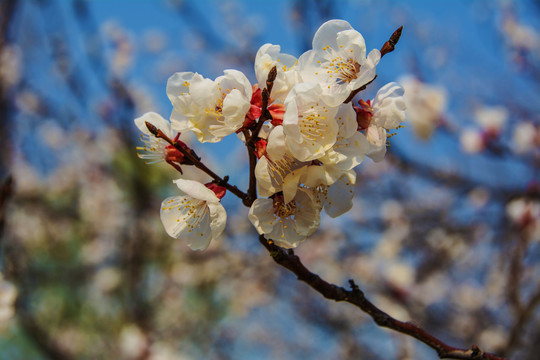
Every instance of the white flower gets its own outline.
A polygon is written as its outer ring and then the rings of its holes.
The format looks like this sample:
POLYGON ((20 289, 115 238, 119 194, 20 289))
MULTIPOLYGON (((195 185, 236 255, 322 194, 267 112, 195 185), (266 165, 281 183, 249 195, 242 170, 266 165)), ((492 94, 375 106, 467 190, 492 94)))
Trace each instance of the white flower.
POLYGON ((384 128, 373 125, 367 129, 366 134, 366 138, 370 145, 370 149, 367 155, 369 157, 375 162, 379 162, 383 160, 386 153, 387 145, 387 132, 384 128))
POLYGON ((242 127, 245 117, 251 106, 252 87, 244 74, 236 70, 225 70, 224 75, 219 77, 214 81, 192 73, 176 73, 168 80, 167 92, 174 108, 170 119, 179 128, 188 127, 196 136, 200 142, 219 142, 223 137, 233 133, 242 127))
POLYGON ((473 154, 482 151, 484 148, 484 141, 480 132, 475 129, 470 129, 470 128, 463 131, 460 136, 460 140, 461 148, 467 153, 473 154))
POLYGON ((320 206, 323 206, 326 213, 333 218, 337 217, 345 213, 351 209, 353 205, 353 200, 355 192, 356 173, 352 170, 346 172, 335 182, 329 186, 318 186, 316 189, 320 206))
POLYGON ((521 154, 525 153, 532 150, 536 148, 540 149, 540 131, 533 123, 529 122, 519 122, 514 129, 512 140, 514 149, 516 153, 521 154))
POLYGON ((370 145, 370 149, 367 155, 377 162, 382 160, 386 152, 387 131, 391 129, 397 129, 406 118, 405 111, 406 106, 403 97, 404 89, 397 84, 392 82, 382 87, 377 93, 373 101, 364 102, 362 99, 359 103, 363 108, 357 108, 357 119, 359 129, 365 131, 366 138, 370 145))
MULTIPOLYGON (((170 123, 158 114, 153 112, 149 112, 134 120, 136 125, 142 133, 140 139, 144 144, 144 146, 135 148, 144 153, 138 153, 138 156, 143 159, 148 160, 148 164, 160 162, 164 160, 182 173, 180 166, 184 161, 184 157, 182 153, 164 140, 151 134, 146 125, 147 122, 153 125, 171 139, 178 141, 179 133, 175 136, 170 123)), ((187 149, 187 146, 181 141, 178 142, 187 149)))
POLYGON ((309 190, 300 188, 293 200, 285 203, 282 195, 277 195, 272 199, 264 199, 260 198, 254 201, 249 212, 249 219, 257 230, 259 234, 263 234, 268 239, 273 241, 279 246, 287 248, 294 248, 301 242, 316 231, 320 224, 320 207, 309 190))
POLYGON ((135 124, 142 133, 140 139, 144 144, 144 146, 135 148, 138 150, 146 152, 144 153, 139 153, 138 156, 143 159, 152 160, 148 163, 153 163, 163 161, 165 157, 165 150, 167 145, 169 145, 165 140, 155 137, 148 129, 145 123, 147 122, 153 125, 171 139, 175 137, 171 128, 170 122, 166 120, 158 114, 154 112, 148 112, 134 120, 135 124))
POLYGON ((336 118, 338 125, 338 131, 335 144, 326 152, 324 156, 317 159, 326 165, 334 165, 345 171, 347 171, 362 163, 366 155, 369 151, 370 145, 366 138, 366 136, 357 130, 358 126, 356 119, 356 114, 353 108, 350 104, 342 104, 339 108, 336 118))
POLYGON ((285 102, 286 109, 283 121, 283 127, 286 138, 286 144, 294 157, 302 161, 308 161, 316 159, 324 155, 325 151, 331 148, 335 144, 338 127, 335 117, 338 107, 330 107, 320 100, 321 92, 321 88, 313 83, 302 83, 295 86, 290 92, 285 102))
POLYGON ((377 93, 373 101, 373 116, 372 123, 387 130, 396 129, 405 121, 406 117, 405 111, 406 105, 403 97, 404 93, 404 89, 395 82, 391 82, 382 87, 377 93))
POLYGON ((447 91, 442 87, 435 86, 426 84, 411 76, 405 76, 398 80, 402 85, 405 91, 404 97, 407 107, 407 112, 408 120, 412 126, 416 136, 424 140, 430 138, 437 125, 440 123, 447 106, 447 91))
POLYGON ((500 132, 507 121, 509 116, 508 110, 502 106, 485 106, 480 108, 476 109, 475 114, 475 119, 478 124, 486 131, 494 134, 498 134, 500 132))
POLYGON ((283 185, 286 177, 295 170, 308 165, 311 162, 304 162, 295 158, 288 150, 285 144, 285 139, 283 131, 283 126, 276 126, 270 133, 268 137, 268 141, 265 155, 260 158, 255 167, 255 174, 257 181, 257 190, 260 196, 267 197, 283 190, 283 185))
POLYGON ((274 65, 277 69, 277 75, 274 81, 271 96, 274 99, 282 103, 290 90, 294 85, 300 82, 300 78, 295 66, 297 62, 297 60, 294 56, 280 53, 280 46, 266 43, 258 51, 255 60, 255 72, 259 88, 263 90, 266 86, 266 80, 270 71, 274 65))
POLYGON ((257 188, 260 196, 269 196, 278 192, 282 191, 285 203, 290 202, 294 197, 300 185, 313 189, 321 185, 327 186, 332 184, 343 175, 344 170, 332 163, 327 165, 319 161, 309 161, 305 162, 297 159, 292 155, 285 143, 284 131, 282 126, 278 126, 273 129, 268 138, 268 142, 265 155, 261 157, 255 168, 255 173, 257 180, 257 188))
POLYGON ((530 241, 540 241, 540 202, 534 200, 522 198, 518 198, 513 200, 507 204, 506 209, 507 215, 514 224, 529 237, 530 241))
POLYGON ((171 116, 171 123, 175 130, 180 131, 184 131, 189 128, 189 118, 197 115, 199 111, 190 92, 190 88, 191 84, 204 81, 204 78, 200 74, 191 72, 179 72, 174 74, 168 79, 166 89, 167 94, 173 106, 173 110, 171 116))
POLYGON ((373 49, 366 58, 366 48, 364 39, 360 33, 353 29, 349 23, 343 20, 330 20, 322 25, 317 31, 313 39, 313 49, 305 53, 300 57, 298 66, 300 74, 304 82, 314 82, 320 84, 323 91, 322 98, 329 106, 337 106, 347 99, 352 91, 365 85, 375 77, 376 66, 380 59, 380 51, 373 49))
POLYGON ((211 240, 219 237, 225 228, 226 218, 226 212, 215 192, 198 182, 190 180, 179 179, 174 181, 180 190, 181 196, 170 197, 164 200, 161 205, 161 220, 167 233, 172 237, 178 239, 186 239, 189 247, 193 250, 205 250, 208 246, 211 240))

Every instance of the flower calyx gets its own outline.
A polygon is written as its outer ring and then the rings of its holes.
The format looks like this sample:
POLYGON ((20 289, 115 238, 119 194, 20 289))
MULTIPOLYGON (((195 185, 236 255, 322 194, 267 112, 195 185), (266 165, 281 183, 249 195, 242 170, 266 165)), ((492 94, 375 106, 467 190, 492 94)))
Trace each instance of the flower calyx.
POLYGON ((262 158, 261 157, 266 155, 267 144, 268 144, 267 140, 263 139, 259 139, 256 143, 255 141, 255 150, 254 152, 258 160, 259 159, 262 158))
POLYGON ((220 200, 225 196, 227 190, 226 189, 224 186, 221 186, 214 182, 210 182, 205 184, 206 187, 215 193, 216 197, 220 200))
MULTIPOLYGON (((273 103, 273 99, 269 97, 269 92, 268 88, 260 89, 256 83, 253 87, 253 92, 251 100, 251 106, 245 118, 244 123, 242 128, 247 129, 254 129, 256 126, 256 120, 262 116, 263 116, 263 112, 264 104, 267 103, 266 109, 267 111, 266 116, 271 119, 272 125, 277 126, 281 125, 283 121, 283 116, 285 112, 285 106, 280 103, 273 103)), ((271 84, 273 83, 267 80, 267 84, 271 84)), ((237 133, 242 131, 240 128, 237 133)))
POLYGON ((362 131, 367 130, 371 122, 373 115, 373 109, 371 105, 371 100, 364 101, 362 99, 358 101, 359 106, 353 106, 356 113, 356 118, 358 125, 357 131, 362 131))

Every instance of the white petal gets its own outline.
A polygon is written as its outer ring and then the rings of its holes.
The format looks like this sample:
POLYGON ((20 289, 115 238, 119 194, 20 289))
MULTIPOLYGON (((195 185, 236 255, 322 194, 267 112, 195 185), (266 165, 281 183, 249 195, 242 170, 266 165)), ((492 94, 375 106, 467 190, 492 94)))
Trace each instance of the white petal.
POLYGON ((193 198, 210 203, 218 203, 219 200, 213 191, 209 189, 203 184, 197 181, 192 180, 180 179, 172 181, 177 185, 181 192, 193 198))
POLYGON ((297 202, 298 210, 295 217, 296 232, 300 235, 308 236, 312 234, 317 230, 320 225, 320 207, 316 203, 312 197, 306 192, 308 191, 303 189, 298 192, 295 201, 297 202))
POLYGON ((326 202, 324 207, 326 212, 329 216, 334 218, 343 214, 352 208, 355 189, 356 176, 353 170, 345 174, 336 182, 327 188, 326 202))
POLYGON ((178 111, 177 109, 173 108, 170 118, 171 122, 171 128, 173 131, 180 132, 184 132, 189 130, 189 117, 186 116, 178 111))
POLYGON ((201 115, 196 117, 190 118, 189 123, 189 129, 194 133, 198 140, 198 141, 202 143, 207 142, 213 143, 221 141, 223 136, 219 136, 214 134, 211 129, 215 132, 215 118, 214 116, 203 114, 205 115, 201 115))
POLYGON ((273 199, 265 199, 259 198, 254 201, 249 211, 248 217, 254 226, 257 230, 259 234, 266 234, 271 232, 273 228, 277 221, 274 215, 273 210, 273 199))
POLYGON ((378 91, 373 103, 373 122, 378 126, 388 129, 395 129, 405 120, 406 116, 405 112, 406 106, 403 96, 404 92, 402 87, 395 83, 389 83, 384 86, 378 91))
POLYGON ((283 102, 289 91, 295 84, 299 82, 299 78, 295 66, 297 60, 294 56, 286 54, 280 54, 280 45, 264 44, 257 52, 255 60, 255 71, 259 88, 262 89, 266 87, 266 80, 270 71, 273 66, 276 66, 277 74, 272 91, 272 98, 280 102, 283 102))
POLYGON ((304 173, 301 182, 310 188, 314 188, 321 185, 331 185, 338 179, 342 176, 343 171, 335 166, 309 166, 304 173))
POLYGON ((350 85, 352 90, 358 89, 369 82, 369 81, 373 80, 376 74, 376 67, 380 59, 380 53, 378 49, 373 49, 368 55, 367 59, 361 63, 360 72, 355 80, 351 81, 350 85))
POLYGON ((286 104, 286 108, 283 119, 283 125, 282 129, 286 132, 287 137, 298 142, 301 142, 302 135, 298 126, 298 109, 296 101, 287 101, 286 104))
POLYGON ((365 41, 363 37, 358 31, 354 30, 346 30, 338 33, 336 37, 336 42, 340 49, 350 58, 356 59, 365 58, 366 50, 365 41))
POLYGON ((271 159, 281 159, 285 154, 286 149, 285 142, 285 136, 283 130, 283 126, 276 126, 270 133, 268 137, 268 142, 266 150, 271 159))
POLYGON ((174 107, 179 107, 179 109, 183 109, 187 103, 181 101, 186 99, 184 97, 190 93, 190 85, 194 82, 202 80, 203 78, 200 74, 191 72, 177 72, 170 77, 167 82, 166 92, 170 100, 174 107))
POLYGON ((272 232, 265 235, 265 237, 272 240, 279 246, 288 249, 297 247, 300 243, 306 239, 306 236, 298 234, 295 228, 296 223, 291 219, 288 218, 283 220, 279 225, 275 226, 272 232))
POLYGON ((345 155, 350 159, 351 165, 350 169, 358 165, 363 162, 365 156, 369 151, 370 147, 369 143, 364 135, 361 132, 357 132, 351 137, 345 140, 347 145, 340 149, 341 153, 345 155))
POLYGON ((172 136, 171 125, 169 122, 160 115, 154 112, 148 112, 135 119, 134 121, 136 125, 142 133, 151 136, 155 136, 150 133, 145 123, 148 122, 153 125, 160 130, 162 130, 164 134, 170 137, 172 136))
POLYGON ((234 89, 229 93, 227 94, 223 102, 223 114, 225 118, 225 122, 230 129, 232 133, 239 129, 242 125, 244 121, 246 115, 250 108, 250 100, 243 95, 239 90, 234 89))
POLYGON ((271 178, 268 167, 269 167, 268 160, 264 155, 257 163, 255 169, 255 174, 257 181, 257 191, 259 195, 265 197, 270 196, 281 189, 276 189, 272 183, 271 178))
POLYGON ((211 231, 213 239, 218 238, 223 232, 225 228, 227 217, 226 211, 221 203, 214 203, 208 202, 207 205, 210 209, 211 225, 211 231))
POLYGON ((163 225, 168 235, 174 238, 179 238, 182 234, 187 225, 183 218, 185 214, 180 206, 188 201, 189 201, 189 197, 183 196, 177 196, 166 198, 161 204, 160 217, 163 225))
POLYGON ((190 86, 190 93, 194 102, 200 107, 202 112, 207 108, 213 110, 218 99, 221 99, 221 93, 218 89, 217 83, 209 79, 205 78, 201 78, 196 81, 193 81, 190 86))
POLYGON ((337 19, 328 21, 321 25, 315 34, 313 40, 313 49, 316 51, 323 51, 322 48, 329 46, 333 48, 338 48, 337 44, 336 39, 338 32, 346 30, 352 29, 351 25, 346 21, 337 19))
POLYGON ((207 249, 213 237, 211 229, 211 216, 207 213, 209 212, 208 208, 205 208, 205 212, 203 216, 197 220, 196 225, 193 229, 189 229, 188 231, 184 231, 182 238, 186 240, 187 244, 191 250, 199 250, 201 251, 207 249))
POLYGON ((352 104, 341 104, 338 111, 336 115, 336 119, 339 128, 337 136, 340 137, 347 138, 351 136, 357 132, 358 124, 356 120, 356 113, 351 105, 352 104))
POLYGON ((222 92, 226 92, 231 91, 235 89, 239 90, 248 100, 248 103, 251 99, 252 93, 252 87, 249 81, 245 75, 241 72, 237 70, 229 69, 224 71, 224 75, 217 78, 216 82, 221 89, 222 92))
POLYGON ((301 177, 305 174, 307 167, 303 167, 292 172, 287 175, 284 180, 282 190, 283 191, 284 203, 288 203, 293 200, 297 192, 301 177))

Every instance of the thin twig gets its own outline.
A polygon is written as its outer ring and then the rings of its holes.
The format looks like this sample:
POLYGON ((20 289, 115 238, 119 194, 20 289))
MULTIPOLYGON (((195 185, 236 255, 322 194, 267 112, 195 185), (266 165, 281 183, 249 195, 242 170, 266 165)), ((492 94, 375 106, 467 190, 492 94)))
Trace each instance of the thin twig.
POLYGON ((370 81, 361 87, 357 89, 352 91, 348 98, 344 101, 344 103, 348 103, 353 99, 355 95, 362 91, 366 89, 368 85, 372 83, 376 79, 378 75, 374 75, 376 76, 370 81))
POLYGON ((254 175, 255 168, 257 161, 255 153, 255 142, 251 141, 251 137, 247 129, 243 129, 243 133, 246 140, 246 146, 248 154, 249 164, 249 188, 248 186, 247 196, 244 200, 244 205, 250 207, 253 202, 257 197, 256 188, 256 179, 254 175))
POLYGON ((181 152, 189 161, 194 166, 201 170, 210 176, 218 185, 223 186, 232 193, 241 199, 247 198, 247 194, 238 189, 237 187, 228 183, 228 177, 221 178, 221 177, 208 168, 192 150, 183 148, 180 143, 171 139, 166 135, 159 129, 150 123, 146 121, 146 126, 151 133, 156 137, 164 140, 181 152))
POLYGON ((520 341, 520 335, 522 334, 528 323, 530 323, 534 318, 533 314, 536 309, 540 304, 540 283, 535 293, 531 296, 529 300, 521 309, 520 313, 516 315, 516 320, 510 331, 507 343, 503 349, 499 352, 506 355, 514 348, 519 345, 520 341))
POLYGON ((401 36, 403 28, 403 26, 401 26, 396 30, 394 32, 389 39, 383 46, 380 51, 381 55, 381 58, 388 53, 394 51, 395 47, 395 46, 398 42, 401 36))
POLYGON ((250 207, 257 197, 256 188, 255 168, 257 160, 255 154, 255 144, 259 139, 259 133, 262 127, 267 120, 272 120, 272 117, 268 110, 268 103, 270 99, 270 96, 274 81, 277 75, 277 67, 273 66, 267 77, 266 86, 262 91, 262 98, 261 115, 252 132, 251 136, 247 137, 247 131, 244 131, 245 143, 248 152, 249 162, 249 186, 246 197, 243 202, 247 207, 250 207))
MULTIPOLYGON (((402 32, 403 26, 400 26, 391 36, 388 41, 386 41, 380 51, 381 55, 381 58, 388 53, 392 52, 395 48, 395 46, 398 42, 400 38, 402 32)), ((343 103, 349 103, 353 99, 355 95, 362 91, 366 89, 368 85, 372 83, 377 77, 377 74, 372 80, 361 87, 352 91, 351 93, 343 103)))
POLYGON ((272 257, 275 262, 292 272, 297 276, 298 280, 303 281, 326 298, 336 301, 342 301, 347 302, 359 308, 373 318, 376 324, 413 337, 422 342, 436 351, 440 359, 497 360, 505 359, 489 353, 484 352, 475 345, 468 349, 456 348, 445 343, 414 324, 409 322, 402 322, 392 317, 378 308, 366 298, 364 294, 358 287, 353 280, 350 279, 351 291, 326 281, 316 274, 308 270, 303 264, 298 256, 296 256, 292 250, 286 250, 267 240, 261 235, 259 238, 260 243, 265 247, 272 257))

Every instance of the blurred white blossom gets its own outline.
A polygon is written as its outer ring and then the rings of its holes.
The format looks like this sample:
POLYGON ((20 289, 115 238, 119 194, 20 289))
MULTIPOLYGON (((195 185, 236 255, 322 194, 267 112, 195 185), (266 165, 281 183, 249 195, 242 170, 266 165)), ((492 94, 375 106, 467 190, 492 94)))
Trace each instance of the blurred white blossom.
POLYGON ((433 132, 442 122, 447 108, 448 97, 446 89, 440 86, 436 86, 427 84, 412 76, 408 75, 398 79, 398 83, 400 83, 404 89, 404 97, 407 108, 407 116, 409 121, 413 128, 415 134, 418 138, 426 140, 430 138, 433 132))

